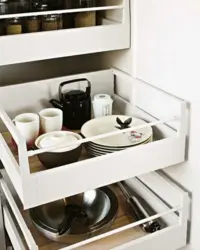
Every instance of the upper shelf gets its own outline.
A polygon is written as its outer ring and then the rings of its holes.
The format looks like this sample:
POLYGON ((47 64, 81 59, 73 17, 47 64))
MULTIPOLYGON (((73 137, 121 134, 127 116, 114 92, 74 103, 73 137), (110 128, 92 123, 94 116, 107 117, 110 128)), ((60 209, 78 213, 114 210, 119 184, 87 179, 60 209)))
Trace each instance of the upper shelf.
POLYGON ((98 13, 98 21, 96 26, 65 29, 41 32, 19 34, 15 35, 4 35, 0 36, 0 55, 1 53, 0 62, 0 66, 5 65, 42 60, 72 56, 91 53, 125 49, 130 47, 130 23, 129 0, 125 0, 117 1, 116 5, 108 4, 111 3, 107 0, 108 5, 90 8, 74 9, 70 9, 51 11, 36 12, 22 13, 3 15, 0 16, 0 24, 4 25, 3 20, 15 17, 20 17, 24 20, 31 16, 39 16, 53 14, 64 14, 67 19, 70 13, 90 12, 89 11, 98 13))
MULTIPOLYGON (((15 158, 11 149, 4 138, 0 134, 0 157, 11 180, 25 208, 29 208, 65 197, 71 196, 88 190, 93 189, 136 176, 177 164, 185 160, 185 147, 187 116, 187 106, 185 101, 177 98, 159 90, 141 81, 137 81, 118 70, 107 70, 104 71, 46 80, 42 82, 36 82, 1 88, 0 95, 1 102, 0 117, 13 137, 18 146, 18 151, 19 163, 15 158), (146 126, 154 126, 155 134, 159 139, 147 144, 140 145, 124 150, 94 158, 85 158, 75 163, 48 170, 41 169, 41 165, 32 156, 34 151, 27 151, 25 142, 14 125, 11 120, 20 112, 33 112, 38 113, 42 108, 46 107, 49 99, 56 96, 58 87, 61 82, 79 77, 88 79, 92 84, 92 95, 99 93, 107 93, 115 96, 115 104, 119 112, 130 116, 137 116, 150 122, 146 126), (134 105, 127 102, 114 94, 114 84, 120 86, 129 87, 125 90, 130 92, 130 82, 135 94, 134 105), (11 96, 15 99, 11 101, 7 96, 11 96), (13 107, 13 101, 16 103, 13 107)), ((83 144, 87 140, 94 140, 97 138, 88 138, 80 140, 83 144)), ((128 129, 134 131, 136 127, 128 129)))

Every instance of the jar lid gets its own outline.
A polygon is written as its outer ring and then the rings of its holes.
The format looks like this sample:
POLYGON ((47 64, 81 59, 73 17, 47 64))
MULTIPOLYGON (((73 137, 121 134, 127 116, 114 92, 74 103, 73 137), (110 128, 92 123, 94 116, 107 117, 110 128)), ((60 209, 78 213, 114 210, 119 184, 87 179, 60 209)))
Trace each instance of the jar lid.
POLYGON ((40 18, 37 16, 31 16, 26 19, 31 20, 36 20, 40 18))
POLYGON ((48 10, 48 4, 34 4, 34 8, 35 7, 37 11, 44 11, 48 10))
POLYGON ((97 102, 101 102, 102 103, 107 102, 111 103, 109 102, 113 102, 113 101, 110 95, 106 94, 98 94, 94 96, 94 101, 97 102))
POLYGON ((7 20, 9 21, 7 22, 17 23, 21 21, 21 18, 19 17, 15 17, 7 20))
POLYGON ((0 0, 0 4, 7 4, 8 2, 8 0, 0 0))
POLYGON ((49 15, 45 15, 44 18, 46 21, 57 21, 57 17, 58 19, 57 15, 53 14, 49 15))
POLYGON ((62 147, 63 148, 56 150, 52 151, 50 151, 55 153, 71 151, 81 145, 80 144, 72 146, 66 147, 65 145, 69 144, 81 139, 82 137, 79 135, 75 133, 66 131, 55 131, 53 132, 47 133, 41 136, 36 139, 35 144, 37 148, 43 149, 56 146, 58 145, 62 147))

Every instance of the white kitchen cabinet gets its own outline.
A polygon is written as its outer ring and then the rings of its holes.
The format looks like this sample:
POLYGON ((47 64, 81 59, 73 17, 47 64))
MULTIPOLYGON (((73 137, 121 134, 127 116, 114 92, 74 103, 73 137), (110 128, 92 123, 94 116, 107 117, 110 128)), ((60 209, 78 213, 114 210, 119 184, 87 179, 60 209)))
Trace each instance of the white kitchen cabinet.
MULTIPOLYGON (((176 17, 176 13, 187 14, 183 8, 187 5, 185 0, 182 9, 180 1, 136 0, 132 1, 124 0, 112 5, 112 1, 107 1, 107 6, 95 10, 111 10, 115 13, 121 12, 121 21, 104 20, 104 25, 89 28, 0 37, 1 52, 0 65, 7 65, 19 63, 94 53, 91 57, 100 68, 110 68, 106 70, 80 74, 90 79, 93 85, 93 94, 103 92, 113 95, 115 102, 115 108, 118 112, 130 115, 135 115, 149 121, 149 126, 153 126, 157 138, 154 142, 109 155, 82 161, 77 163, 51 170, 32 172, 31 165, 28 160, 32 153, 27 151, 23 140, 13 125, 11 121, 17 113, 25 110, 28 102, 30 111, 37 112, 43 107, 40 100, 47 100, 56 95, 58 86, 62 81, 78 76, 73 75, 38 81, 33 81, 14 86, 1 87, 0 92, 0 116, 6 127, 1 124, 1 131, 9 130, 19 147, 19 162, 17 162, 6 141, 6 137, 4 133, 0 137, 0 156, 19 199, 14 199, 6 183, 2 178, 1 185, 4 195, 3 212, 5 228, 15 249, 43 249, 30 227, 28 213, 22 211, 42 204, 86 191, 86 190, 112 184, 125 179, 127 184, 139 193, 141 197, 148 200, 156 211, 153 219, 161 217, 166 223, 166 227, 156 234, 146 235, 140 231, 138 226, 142 221, 118 227, 111 231, 72 246, 66 246, 54 245, 55 249, 101 249, 148 250, 150 245, 153 250, 176 250, 187 245, 187 239, 189 212, 189 203, 188 194, 167 178, 162 176, 162 172, 153 172, 161 169, 168 173, 168 168, 181 171, 182 163, 186 164, 188 147, 187 142, 189 113, 190 109, 186 96, 182 91, 178 91, 179 85, 178 76, 174 79, 177 68, 178 46, 174 41, 177 37, 174 30, 180 23, 176 17), (75 42, 81 37, 85 38, 84 43, 75 42), (56 179, 58 184, 52 187, 51 182, 56 179), (37 50, 33 48, 33 44, 37 44, 37 50), (172 86, 172 82, 178 85, 177 87, 172 86), (10 98, 16 103, 15 107, 10 98), (176 67, 172 68, 172 61, 176 67), (32 50, 26 45, 31 45, 32 50), (90 174, 90 179, 85 178, 90 174)), ((171 169, 169 176, 173 177, 171 169)), ((87 55, 88 61, 91 55, 87 55)))

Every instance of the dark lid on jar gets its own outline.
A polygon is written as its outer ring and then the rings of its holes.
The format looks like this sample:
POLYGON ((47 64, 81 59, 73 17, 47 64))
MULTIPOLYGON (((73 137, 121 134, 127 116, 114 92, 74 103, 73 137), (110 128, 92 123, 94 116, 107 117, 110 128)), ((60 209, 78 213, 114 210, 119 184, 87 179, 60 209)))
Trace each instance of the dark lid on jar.
POLYGON ((21 18, 19 17, 16 17, 8 19, 8 22, 11 23, 16 24, 21 22, 21 18))
POLYGON ((41 4, 35 3, 35 5, 34 6, 37 11, 47 11, 49 6, 47 5, 49 4, 41 4))
POLYGON ((85 92, 81 90, 72 90, 64 94, 64 97, 66 101, 76 101, 80 100, 78 101, 82 101, 86 99, 87 99, 87 95, 86 92, 85 92))
POLYGON ((44 18, 46 21, 56 21, 58 17, 58 16, 54 14, 49 14, 51 15, 45 15, 44 18))
POLYGON ((31 16, 26 19, 30 20, 36 20, 40 17, 36 16, 31 16))

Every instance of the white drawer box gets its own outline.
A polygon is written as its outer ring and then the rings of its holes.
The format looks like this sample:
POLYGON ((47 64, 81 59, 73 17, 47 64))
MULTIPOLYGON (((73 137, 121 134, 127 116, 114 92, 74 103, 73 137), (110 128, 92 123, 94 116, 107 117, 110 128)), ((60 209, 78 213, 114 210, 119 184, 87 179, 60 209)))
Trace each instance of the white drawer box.
MULTIPOLYGON (((187 103, 183 100, 161 91, 147 84, 132 78, 117 70, 107 70, 74 76, 65 77, 0 88, 0 95, 1 104, 0 113, 0 117, 8 129, 1 127, 1 131, 6 130, 11 134, 18 145, 19 164, 16 160, 6 142, 4 137, 0 134, 0 157, 11 180, 23 204, 25 209, 40 205, 45 203, 83 192, 87 190, 107 185, 136 176, 177 164, 185 160, 185 145, 187 122, 187 103), (130 148, 119 152, 81 161, 54 169, 42 171, 32 166, 30 155, 35 153, 27 151, 24 139, 20 135, 11 121, 16 114, 27 111, 27 105, 30 112, 37 112, 48 105, 48 100, 56 96, 58 87, 60 82, 79 77, 86 77, 92 82, 92 96, 97 93, 107 93, 114 96, 115 102, 115 106, 119 112, 128 115, 135 115, 149 121, 148 126, 153 126, 155 134, 159 139, 151 143, 130 148), (128 103, 114 93, 114 85, 128 86, 127 91, 133 91, 133 100, 128 103), (13 105, 13 100, 9 100, 9 93, 14 99, 15 105, 13 105), (51 184, 56 180, 56 185, 51 184)), ((85 142, 90 139, 83 139, 82 142, 85 142)))
POLYGON ((187 226, 187 222, 189 211, 189 201, 187 193, 179 188, 165 177, 163 177, 159 174, 155 172, 150 174, 144 175, 138 178, 134 178, 127 181, 128 186, 132 189, 152 206, 156 214, 147 220, 155 219, 161 217, 165 224, 165 226, 162 230, 152 234, 146 234, 138 227, 143 221, 131 223, 130 221, 127 225, 121 227, 117 227, 113 230, 106 233, 76 244, 75 245, 67 246, 49 241, 39 234, 30 221, 28 211, 24 212, 22 205, 16 205, 20 203, 14 199, 5 181, 1 179, 1 187, 7 203, 3 202, 3 210, 5 225, 7 231, 15 250, 22 250, 26 249, 37 250, 39 249, 44 250, 69 250, 73 249, 86 250, 100 249, 109 250, 111 249, 116 250, 127 250, 131 249, 140 250, 148 250, 150 245, 153 250, 173 250, 178 249, 186 245, 187 226), (23 237, 25 239, 26 245, 23 244, 23 237))

